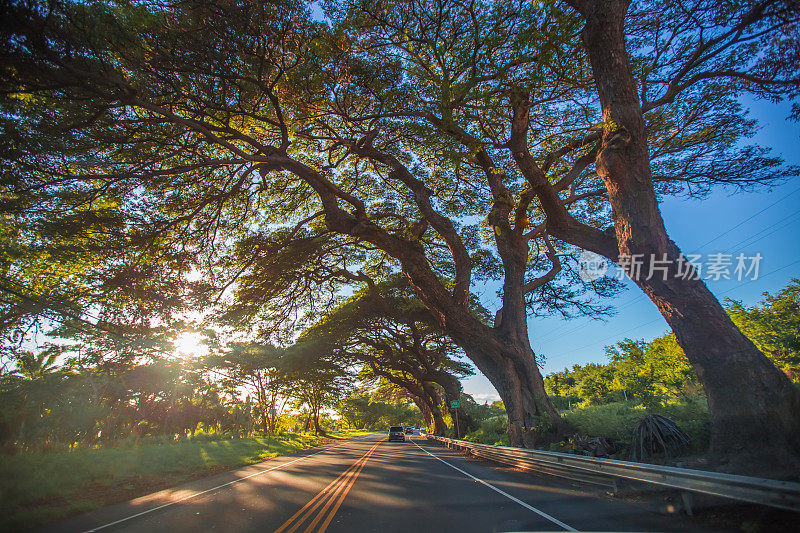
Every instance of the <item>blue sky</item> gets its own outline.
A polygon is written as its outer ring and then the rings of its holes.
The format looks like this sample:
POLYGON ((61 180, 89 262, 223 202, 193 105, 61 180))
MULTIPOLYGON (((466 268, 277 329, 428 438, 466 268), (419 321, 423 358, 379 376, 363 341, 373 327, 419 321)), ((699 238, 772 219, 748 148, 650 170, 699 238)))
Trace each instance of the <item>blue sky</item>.
MULTIPOLYGON (((707 281, 708 286, 718 299, 733 298, 751 306, 761 300, 764 292, 776 292, 800 274, 800 179, 794 179, 773 188, 747 193, 719 189, 703 200, 668 198, 661 203, 662 214, 671 237, 685 253, 744 253, 747 257, 759 253, 763 256, 758 280, 732 280, 707 281)), ((668 326, 655 307, 631 282, 627 280, 627 289, 611 301, 618 312, 604 322, 587 318, 567 320, 555 318, 529 320, 529 331, 534 351, 547 357, 543 370, 545 374, 576 364, 591 362, 606 362, 604 348, 626 337, 650 339, 668 332, 668 326)), ((753 140, 759 144, 770 147, 788 162, 800 165, 800 125, 786 120, 790 105, 743 99, 759 122, 760 129, 753 140)), ((481 374, 463 380, 465 391, 480 401, 499 399, 491 384, 481 374)))

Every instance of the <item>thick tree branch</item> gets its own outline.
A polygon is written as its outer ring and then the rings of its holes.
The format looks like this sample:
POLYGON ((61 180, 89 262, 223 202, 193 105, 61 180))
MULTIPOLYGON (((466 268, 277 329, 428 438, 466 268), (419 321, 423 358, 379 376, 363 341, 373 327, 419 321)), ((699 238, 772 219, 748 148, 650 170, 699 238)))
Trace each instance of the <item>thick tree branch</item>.
POLYGON ((471 260, 467 249, 450 219, 442 215, 434 209, 431 203, 431 197, 433 193, 423 182, 417 178, 395 157, 377 149, 367 139, 350 144, 350 150, 355 154, 383 164, 392 170, 391 176, 399 180, 410 189, 414 196, 414 200, 421 213, 439 235, 443 238, 449 249, 454 261, 455 275, 453 294, 455 301, 460 304, 466 303, 471 279, 471 260))
POLYGON ((616 240, 598 229, 587 225, 575 219, 567 210, 557 192, 542 170, 534 161, 527 144, 527 134, 529 122, 530 103, 526 95, 519 94, 512 101, 513 111, 510 145, 513 157, 518 167, 538 199, 546 217, 546 228, 550 234, 568 242, 613 258, 617 253, 616 240))
POLYGON ((526 283, 523 287, 523 293, 526 294, 533 291, 542 286, 553 281, 562 268, 562 264, 558 255, 546 233, 545 232, 544 238, 547 248, 546 256, 550 260, 552 265, 550 270, 545 274, 537 278, 526 283))

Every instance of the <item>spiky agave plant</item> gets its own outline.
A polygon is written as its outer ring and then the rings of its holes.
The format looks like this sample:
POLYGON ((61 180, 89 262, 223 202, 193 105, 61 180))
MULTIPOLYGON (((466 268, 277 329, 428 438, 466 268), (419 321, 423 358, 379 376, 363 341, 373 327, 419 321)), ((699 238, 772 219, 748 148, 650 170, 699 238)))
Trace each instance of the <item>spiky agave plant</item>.
POLYGON ((650 414, 643 417, 638 421, 634 430, 630 453, 630 459, 639 462, 651 462, 657 453, 662 453, 665 459, 674 455, 690 443, 690 437, 671 419, 665 416, 657 414, 650 414))

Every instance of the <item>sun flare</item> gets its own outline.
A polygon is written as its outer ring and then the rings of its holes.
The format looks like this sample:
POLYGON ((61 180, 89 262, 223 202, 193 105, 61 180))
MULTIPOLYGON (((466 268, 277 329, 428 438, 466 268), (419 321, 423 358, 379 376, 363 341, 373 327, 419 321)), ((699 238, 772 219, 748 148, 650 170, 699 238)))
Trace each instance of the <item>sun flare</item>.
POLYGON ((208 348, 204 343, 203 345, 204 336, 197 332, 188 331, 179 334, 173 344, 175 348, 175 354, 187 357, 206 356, 208 352, 208 348))

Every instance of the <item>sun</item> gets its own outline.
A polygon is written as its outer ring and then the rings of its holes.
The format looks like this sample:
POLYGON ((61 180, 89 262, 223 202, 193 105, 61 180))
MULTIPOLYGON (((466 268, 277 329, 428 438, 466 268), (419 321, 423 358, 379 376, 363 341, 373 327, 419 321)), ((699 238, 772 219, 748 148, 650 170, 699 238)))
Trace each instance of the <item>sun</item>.
POLYGON ((176 354, 186 357, 195 357, 207 355, 209 351, 207 346, 203 344, 204 336, 197 332, 187 331, 178 335, 176 339, 173 343, 176 354))

